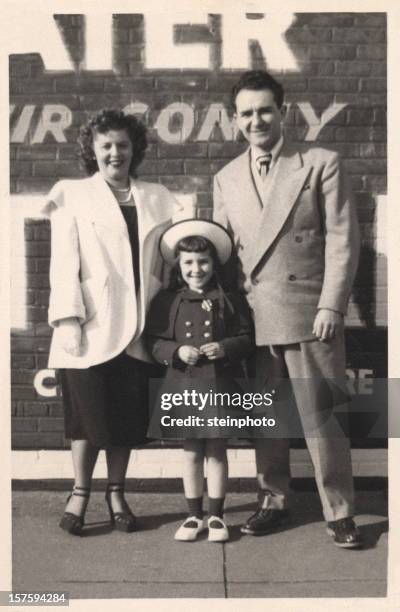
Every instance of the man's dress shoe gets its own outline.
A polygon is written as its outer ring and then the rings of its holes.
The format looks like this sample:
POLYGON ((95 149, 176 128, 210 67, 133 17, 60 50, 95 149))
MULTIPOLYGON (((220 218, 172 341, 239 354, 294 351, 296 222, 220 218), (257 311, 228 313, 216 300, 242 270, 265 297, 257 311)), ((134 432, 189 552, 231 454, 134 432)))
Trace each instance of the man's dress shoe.
POLYGON ((359 530, 351 517, 341 519, 327 523, 327 533, 332 536, 334 540, 334 544, 343 548, 363 548, 363 540, 359 530))
POLYGON ((259 536, 260 535, 265 535, 273 531, 288 521, 290 517, 289 510, 269 509, 263 509, 261 508, 247 520, 247 522, 241 527, 241 531, 243 534, 259 536))

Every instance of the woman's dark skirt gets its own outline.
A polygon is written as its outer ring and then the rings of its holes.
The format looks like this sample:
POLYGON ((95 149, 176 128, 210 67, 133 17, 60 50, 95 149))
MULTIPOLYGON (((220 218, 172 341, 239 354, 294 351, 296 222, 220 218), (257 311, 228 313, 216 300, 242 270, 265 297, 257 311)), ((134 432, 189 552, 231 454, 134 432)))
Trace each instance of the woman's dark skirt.
POLYGON ((66 437, 74 440, 87 439, 94 447, 103 448, 114 446, 135 447, 151 441, 146 437, 149 421, 149 403, 148 394, 149 378, 159 378, 161 372, 156 366, 140 361, 123 353, 107 362, 84 369, 60 369, 61 386, 63 395, 65 431, 66 437))

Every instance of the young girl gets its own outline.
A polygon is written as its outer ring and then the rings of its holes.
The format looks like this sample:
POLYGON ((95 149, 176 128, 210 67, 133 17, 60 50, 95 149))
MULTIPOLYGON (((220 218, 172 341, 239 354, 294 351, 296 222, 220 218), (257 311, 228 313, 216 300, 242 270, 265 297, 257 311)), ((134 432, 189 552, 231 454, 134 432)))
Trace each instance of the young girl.
POLYGON ((155 360, 168 368, 159 393, 148 433, 149 437, 184 438, 184 459, 183 482, 189 515, 175 534, 175 540, 193 541, 206 527, 203 517, 202 505, 204 489, 204 459, 206 459, 209 508, 208 529, 208 541, 225 542, 229 536, 227 527, 223 519, 223 509, 227 480, 226 438, 238 435, 235 428, 221 427, 214 421, 212 426, 207 426, 209 418, 237 414, 237 410, 209 400, 206 405, 199 405, 198 393, 215 392, 229 394, 241 391, 234 379, 244 376, 240 361, 250 353, 252 346, 252 325, 246 300, 238 294, 225 293, 222 287, 222 266, 231 256, 233 242, 223 227, 213 222, 201 220, 190 220, 176 223, 164 233, 160 241, 161 256, 173 267, 169 289, 163 290, 153 299, 147 321, 146 330, 149 347, 155 360), (177 401, 166 410, 159 398, 166 396, 170 398, 179 391, 186 394, 185 402, 177 401), (185 427, 171 427, 172 419, 186 417, 185 427), (188 415, 199 420, 188 424, 188 415), (193 391, 198 395, 187 395, 193 391))

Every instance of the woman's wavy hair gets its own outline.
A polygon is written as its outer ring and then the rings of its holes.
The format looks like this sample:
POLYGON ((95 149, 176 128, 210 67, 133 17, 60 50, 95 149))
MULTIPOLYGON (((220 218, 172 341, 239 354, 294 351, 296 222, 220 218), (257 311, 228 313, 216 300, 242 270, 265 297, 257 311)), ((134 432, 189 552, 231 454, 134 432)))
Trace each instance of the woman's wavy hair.
POLYGON ((136 117, 115 109, 103 109, 80 128, 78 142, 80 149, 78 154, 84 168, 89 176, 98 171, 98 166, 93 147, 93 141, 96 133, 104 134, 111 130, 125 130, 129 136, 133 149, 133 154, 129 170, 130 177, 137 178, 136 170, 144 158, 147 145, 147 129, 136 117))
POLYGON ((178 255, 182 252, 186 252, 203 253, 207 251, 209 252, 212 258, 214 271, 211 280, 211 286, 223 286, 223 268, 218 256, 217 251, 213 243, 204 237, 202 236, 195 235, 191 236, 188 236, 180 240, 177 244, 175 251, 177 259, 171 271, 169 286, 170 290, 176 291, 186 286, 186 284, 182 277, 178 255))

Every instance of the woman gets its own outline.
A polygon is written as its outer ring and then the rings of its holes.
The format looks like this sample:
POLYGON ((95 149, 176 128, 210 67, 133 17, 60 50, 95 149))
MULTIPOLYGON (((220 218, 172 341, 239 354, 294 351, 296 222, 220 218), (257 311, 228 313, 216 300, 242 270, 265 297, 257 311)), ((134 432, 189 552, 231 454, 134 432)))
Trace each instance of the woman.
POLYGON ((168 225, 176 202, 166 188, 158 184, 145 183, 136 179, 136 169, 143 159, 146 147, 146 129, 134 117, 115 110, 103 110, 80 129, 80 154, 89 178, 59 181, 51 190, 45 208, 51 219, 51 243, 49 323, 54 328, 48 366, 61 369, 61 381, 65 410, 65 434, 71 441, 75 483, 60 524, 61 528, 74 535, 81 535, 89 496, 92 476, 99 449, 104 448, 106 452, 108 479, 106 498, 112 522, 118 530, 129 532, 135 530, 135 519, 124 497, 124 482, 131 448, 145 442, 148 423, 147 403, 147 380, 156 374, 141 340, 148 303, 161 286, 162 263, 156 253, 159 237, 168 225))

